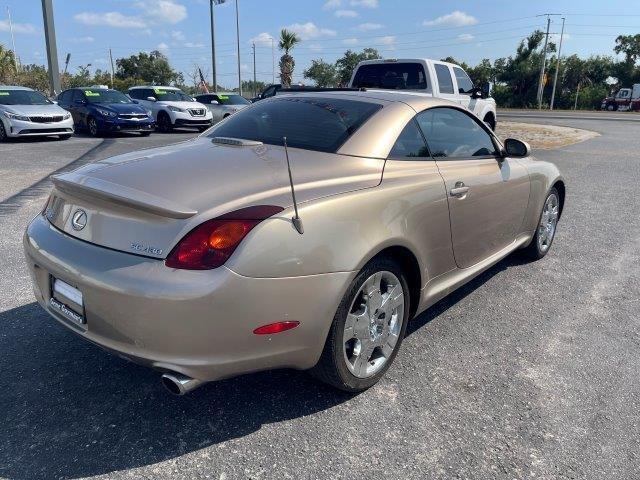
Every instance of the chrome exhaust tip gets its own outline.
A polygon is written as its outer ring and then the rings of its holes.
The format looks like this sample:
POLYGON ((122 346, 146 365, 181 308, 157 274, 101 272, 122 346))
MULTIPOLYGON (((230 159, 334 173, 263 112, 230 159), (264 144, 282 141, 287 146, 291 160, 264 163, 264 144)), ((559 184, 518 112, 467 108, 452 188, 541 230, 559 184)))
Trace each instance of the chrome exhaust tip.
POLYGON ((186 394, 204 384, 206 382, 177 373, 164 373, 161 377, 162 384, 172 394, 181 396, 186 394))

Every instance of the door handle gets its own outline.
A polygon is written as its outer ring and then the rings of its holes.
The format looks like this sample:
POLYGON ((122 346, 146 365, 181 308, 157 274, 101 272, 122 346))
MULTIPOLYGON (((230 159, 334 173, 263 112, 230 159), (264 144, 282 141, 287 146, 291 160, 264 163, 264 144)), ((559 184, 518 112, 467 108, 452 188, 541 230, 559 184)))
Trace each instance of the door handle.
POLYGON ((465 196, 468 192, 469 191, 469 187, 464 184, 464 182, 456 182, 455 187, 450 190, 450 194, 451 196, 460 198, 465 196))

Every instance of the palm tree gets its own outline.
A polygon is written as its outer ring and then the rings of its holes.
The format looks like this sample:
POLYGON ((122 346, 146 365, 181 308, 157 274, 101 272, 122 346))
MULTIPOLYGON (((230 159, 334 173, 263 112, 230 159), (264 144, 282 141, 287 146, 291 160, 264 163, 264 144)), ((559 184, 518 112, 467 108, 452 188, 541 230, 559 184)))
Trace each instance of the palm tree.
POLYGON ((283 88, 287 88, 291 86, 293 70, 295 66, 295 62, 293 58, 289 53, 289 52, 296 44, 300 42, 300 38, 296 34, 285 29, 282 29, 280 34, 279 49, 284 51, 279 63, 281 84, 283 88))

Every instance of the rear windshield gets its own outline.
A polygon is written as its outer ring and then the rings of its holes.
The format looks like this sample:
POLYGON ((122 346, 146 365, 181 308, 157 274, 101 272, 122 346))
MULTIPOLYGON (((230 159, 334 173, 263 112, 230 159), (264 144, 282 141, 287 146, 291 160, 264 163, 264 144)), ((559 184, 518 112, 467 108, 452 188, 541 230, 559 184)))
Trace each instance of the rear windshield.
POLYGON ((346 140, 382 106, 378 104, 344 99, 291 96, 277 97, 272 101, 259 102, 248 108, 242 110, 232 116, 211 131, 208 137, 228 137, 259 141, 273 145, 283 145, 283 137, 286 137, 288 146, 309 150, 335 153, 346 140))
POLYGON ((252 103, 243 97, 239 95, 229 94, 230 95, 221 94, 217 95, 220 104, 229 105, 244 105, 252 103))
POLYGON ((117 103, 128 104, 132 103, 131 99, 122 93, 118 91, 114 90, 98 89, 90 89, 86 90, 83 90, 86 98, 89 103, 117 103))
POLYGON ((426 77, 422 64, 418 63, 378 63, 374 64, 365 64, 358 67, 353 82, 352 87, 359 88, 363 87, 368 88, 397 89, 402 90, 408 89, 415 90, 428 88, 426 77))
POLYGON ((24 90, 3 90, 0 86, 0 105, 40 105, 51 104, 52 102, 47 99, 44 95, 36 91, 24 90))

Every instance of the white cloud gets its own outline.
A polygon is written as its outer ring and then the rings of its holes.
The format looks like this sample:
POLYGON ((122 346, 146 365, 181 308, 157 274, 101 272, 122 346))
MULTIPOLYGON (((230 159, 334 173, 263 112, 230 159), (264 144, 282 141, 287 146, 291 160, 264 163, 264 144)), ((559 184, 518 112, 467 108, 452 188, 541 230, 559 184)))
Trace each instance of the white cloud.
POLYGON ((385 36, 376 40, 377 43, 381 45, 392 45, 395 43, 396 37, 394 36, 385 36))
POLYGON ((356 6, 368 8, 377 8, 378 6, 378 0, 350 0, 350 5, 352 6, 356 6))
POLYGON ((342 4, 341 0, 327 0, 323 6, 323 9, 327 10, 332 9, 339 8, 342 4))
MULTIPOLYGON (((550 34, 549 36, 550 40, 555 41, 553 42, 559 43, 560 39, 560 34, 556 34, 550 34)), ((564 33, 563 36, 563 42, 567 40, 571 39, 571 35, 567 33, 564 33)))
POLYGON ((172 24, 177 23, 187 18, 187 9, 184 5, 177 3, 173 0, 140 0, 134 3, 134 6, 142 10, 145 17, 147 17, 159 23, 172 24))
POLYGON ((118 11, 106 12, 82 12, 74 15, 74 19, 79 23, 90 26, 106 26, 116 28, 130 28, 134 29, 147 28, 151 25, 166 24, 175 24, 187 18, 187 10, 185 6, 173 0, 139 0, 133 3, 133 7, 141 11, 140 15, 126 15, 118 11))
POLYGON ((297 23, 285 27, 286 29, 294 32, 299 35, 302 40, 306 40, 315 38, 326 37, 331 37, 336 35, 336 32, 333 30, 325 28, 321 28, 317 26, 312 22, 308 22, 303 24, 297 23))
POLYGON ((146 22, 138 17, 124 15, 118 12, 94 13, 90 12, 82 12, 73 16, 74 18, 79 23, 90 26, 107 26, 115 28, 142 28, 146 27, 146 22))
POLYGON ((184 41, 187 39, 182 31, 172 31, 170 34, 171 38, 176 41, 184 41))
MULTIPOLYGON (((14 33, 21 34, 34 34, 38 32, 38 28, 31 24, 27 23, 13 23, 13 29, 14 33)), ((0 20, 0 32, 10 32, 10 26, 8 20, 0 20)))
POLYGON ((458 35, 458 39, 464 41, 470 41, 474 39, 475 38, 474 35, 467 33, 462 34, 458 35))
POLYGON ((273 36, 267 32, 263 32, 258 35, 254 37, 249 40, 249 44, 254 43, 257 45, 264 46, 271 46, 271 41, 272 43, 273 36))
POLYGON ((86 36, 84 37, 79 37, 71 38, 70 41, 74 43, 93 43, 95 40, 95 38, 91 36, 86 36))
POLYGON ((357 45, 359 42, 360 41, 356 38, 347 38, 342 41, 342 42, 344 45, 353 46, 357 45))
POLYGON ((477 19, 474 17, 464 12, 456 10, 448 14, 438 17, 433 20, 425 20, 423 23, 424 26, 436 26, 440 25, 461 26, 466 26, 473 25, 477 23, 477 19))
POLYGON ((315 52, 319 52, 323 50, 323 48, 321 45, 317 44, 310 44, 309 47, 310 50, 315 52))
POLYGON ((373 23, 367 22, 368 23, 363 23, 354 28, 354 29, 365 32, 368 31, 376 30, 380 29, 384 27, 382 24, 377 23, 373 23))
POLYGON ((163 50, 165 51, 169 49, 169 45, 163 42, 162 42, 158 44, 156 48, 159 50, 163 50))
POLYGON ((189 42, 185 42, 183 45, 188 48, 202 48, 206 45, 203 43, 189 42))
POLYGON ((358 17, 358 13, 356 11, 352 10, 336 10, 334 13, 335 16, 339 18, 353 18, 358 17))

